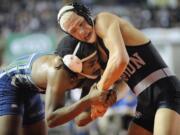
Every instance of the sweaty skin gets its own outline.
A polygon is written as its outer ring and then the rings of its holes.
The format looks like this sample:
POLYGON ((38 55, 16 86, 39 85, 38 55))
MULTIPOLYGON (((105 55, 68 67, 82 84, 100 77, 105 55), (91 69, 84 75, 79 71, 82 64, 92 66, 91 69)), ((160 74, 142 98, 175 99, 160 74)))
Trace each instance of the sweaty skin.
POLYGON ((121 75, 125 69, 129 61, 129 57, 126 50, 125 45, 135 46, 141 44, 147 43, 149 40, 145 35, 125 20, 115 15, 105 12, 103 12, 97 15, 95 19, 95 24, 94 28, 88 24, 84 18, 71 11, 65 13, 65 17, 69 16, 69 18, 63 25, 67 33, 68 33, 79 40, 91 43, 96 42, 97 38, 97 36, 101 38, 109 52, 109 57, 108 61, 106 55, 103 51, 100 46, 98 46, 100 50, 101 54, 100 55, 104 61, 104 62, 108 62, 105 70, 100 80, 97 85, 99 89, 104 90, 108 90, 111 85, 117 80, 118 80, 121 75))
MULTIPOLYGON (((96 20, 95 29, 97 34, 104 42, 104 43, 110 54, 110 55, 107 66, 104 73, 101 78, 101 79, 98 84, 99 89, 107 90, 115 81, 119 79, 120 76, 126 67, 127 66, 128 58, 129 60, 126 50, 125 45, 132 46, 137 46, 142 45, 148 42, 149 42, 149 40, 142 32, 137 29, 132 25, 125 20, 112 14, 105 12, 101 12, 103 13, 98 14, 96 18, 94 19, 96 20)), ((180 132, 177 127, 178 124, 179 126, 180 120, 180 115, 176 112, 170 109, 165 108, 161 108, 157 110, 155 117, 154 129, 153 133, 151 133, 145 129, 138 125, 134 123, 132 123, 129 129, 128 135, 140 135, 138 134, 145 135, 173 135, 180 134, 180 132), (164 123, 171 123, 171 125, 167 124, 164 123)))
POLYGON ((105 70, 98 84, 98 88, 101 89, 106 90, 117 80, 118 80, 121 75, 125 69, 128 63, 129 59, 129 57, 126 50, 125 45, 134 46, 143 44, 148 42, 149 40, 145 35, 125 20, 115 15, 105 12, 101 12, 103 13, 98 14, 96 18, 94 19, 96 20, 95 27, 96 34, 103 40, 105 45, 109 52, 109 58, 106 69, 105 70))
MULTIPOLYGON (((82 97, 80 100, 73 104, 68 106, 65 106, 65 92, 72 89, 76 87, 77 85, 84 77, 80 75, 77 75, 77 78, 73 78, 69 73, 68 71, 63 68, 63 67, 59 69, 55 68, 56 67, 61 64, 62 64, 62 61, 60 57, 56 55, 44 55, 46 56, 41 56, 41 57, 34 61, 32 68, 32 78, 35 84, 42 89, 44 89, 46 93, 45 100, 45 112, 47 123, 49 127, 54 127, 65 123, 71 120, 87 109, 91 108, 91 104, 103 103, 104 102, 107 106, 112 105, 112 102, 107 102, 107 105, 104 101, 107 94, 107 93, 95 90, 92 89, 87 96, 82 97)), ((98 62, 98 57, 96 54, 95 56, 88 60, 84 62, 83 63, 83 72, 87 74, 93 74, 100 69, 100 66, 98 62)), ((113 103, 117 100, 114 98, 113 103)), ((93 120, 89 119, 88 123, 93 120)), ((117 96, 114 93, 114 97, 117 96)))
MULTIPOLYGON (((100 50, 101 54, 100 53, 101 58, 107 65, 103 74, 100 80, 97 84, 97 88, 100 90, 108 90, 120 77, 126 68, 127 65, 129 61, 129 58, 125 45, 129 45, 134 46, 139 44, 143 44, 148 42, 149 40, 146 36, 129 23, 123 19, 115 15, 105 12, 103 12, 97 15, 95 19, 95 27, 90 26, 83 17, 78 15, 74 12, 70 11, 68 15, 68 13, 66 13, 66 17, 69 16, 69 18, 67 22, 63 25, 67 32, 76 38, 80 40, 92 43, 92 42, 96 42, 97 38, 97 36, 101 38, 103 41, 105 46, 109 52, 109 59, 107 59, 107 55, 106 54, 101 47, 102 46, 98 46, 99 50, 100 50), (83 29, 83 32, 81 32, 81 29, 83 29), (88 34, 85 33, 90 33, 88 34)), ((100 111, 93 109, 91 110, 96 110, 96 112, 92 112, 95 114, 97 112, 103 112, 101 113, 103 114, 98 116, 102 116, 106 110, 105 108, 99 106, 100 111)))
MULTIPOLYGON (((95 18, 95 29, 91 29, 94 27, 87 27, 87 21, 85 25, 81 15, 79 17, 74 11, 74 15, 72 16, 68 26, 66 26, 66 32, 78 39, 84 41, 91 43, 97 41, 97 36, 102 39, 105 46, 109 52, 109 60, 106 54, 100 46, 97 47, 100 49, 101 54, 100 55, 102 60, 107 64, 104 72, 100 80, 97 85, 98 89, 103 91, 106 90, 117 81, 125 70, 129 61, 129 57, 125 46, 138 46, 146 44, 150 41, 142 32, 137 29, 126 20, 113 14, 106 12, 102 12, 98 14, 95 18), (79 22, 83 22, 83 29, 85 26, 89 29, 84 29, 82 33, 80 32, 82 28, 79 22), (86 33, 90 33, 87 39, 86 33), (73 23, 76 19, 76 23, 74 26, 73 23)), ((145 135, 173 135, 180 134, 180 132, 176 126, 180 124, 180 117, 178 113, 170 109, 166 108, 159 108, 156 113, 155 116, 154 129, 153 133, 143 128, 139 124, 132 123, 129 129, 128 135, 140 135, 138 134, 145 135), (166 123, 174 123, 172 124, 163 124, 166 123)), ((99 110, 99 105, 95 109, 99 110)), ((102 112, 103 113, 104 109, 102 112)))

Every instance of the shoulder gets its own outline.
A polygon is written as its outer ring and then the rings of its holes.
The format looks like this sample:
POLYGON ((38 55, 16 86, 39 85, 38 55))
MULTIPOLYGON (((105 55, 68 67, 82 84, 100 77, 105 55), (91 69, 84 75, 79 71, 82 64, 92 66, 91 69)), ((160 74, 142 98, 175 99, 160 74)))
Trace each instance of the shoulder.
POLYGON ((56 55, 52 55, 54 56, 50 56, 48 59, 48 63, 47 61, 48 65, 47 64, 48 67, 48 71, 49 75, 55 76, 53 77, 59 76, 59 74, 63 74, 61 75, 66 76, 68 75, 65 75, 69 73, 63 68, 63 63, 62 58, 56 55))
POLYGON ((117 15, 113 13, 107 12, 100 12, 102 13, 98 13, 95 19, 95 23, 96 22, 107 20, 103 23, 105 23, 117 21, 123 24, 126 23, 130 23, 128 21, 124 19, 120 16, 117 15))
POLYGON ((67 88, 71 88, 74 87, 77 81, 77 79, 73 73, 69 70, 68 69, 68 68, 64 66, 63 62, 61 57, 57 56, 56 56, 52 62, 52 64, 50 61, 49 65, 50 63, 49 67, 48 72, 48 79, 51 81, 58 83, 60 85, 62 85, 67 88))
POLYGON ((95 19, 95 21, 97 25, 102 24, 100 23, 106 24, 110 23, 116 20, 118 20, 119 17, 114 14, 107 12, 100 12, 102 13, 98 13, 95 19))
POLYGON ((127 43, 128 45, 133 44, 138 44, 146 42, 149 40, 145 35, 144 33, 143 33, 132 24, 130 22, 123 18, 111 13, 105 12, 100 12, 95 19, 95 29, 98 36, 102 38, 106 37, 108 38, 113 36, 111 35, 117 35, 115 34, 119 32, 115 30, 120 30, 121 33, 124 41, 126 45, 127 43), (111 36, 107 35, 107 34, 109 31, 111 36))
POLYGON ((98 14, 97 15, 95 19, 95 25, 96 33, 100 36, 104 34, 102 33, 106 33, 106 32, 111 26, 115 25, 120 28, 121 26, 121 28, 128 27, 132 26, 128 21, 119 16, 118 16, 115 14, 107 12, 102 12, 98 14))
POLYGON ((95 28, 97 35, 99 35, 100 37, 104 37, 103 36, 109 28, 109 27, 115 23, 118 23, 119 21, 119 17, 114 14, 107 12, 102 12, 98 14, 97 15, 95 19, 95 28))
POLYGON ((96 18, 100 18, 103 17, 101 18, 108 17, 115 17, 116 15, 112 13, 108 12, 101 12, 97 14, 96 18))
POLYGON ((96 24, 99 25, 105 24, 109 24, 109 25, 113 23, 111 22, 118 22, 120 26, 129 25, 131 25, 131 23, 125 19, 120 16, 117 15, 112 13, 106 12, 100 12, 102 13, 98 13, 95 19, 96 24))

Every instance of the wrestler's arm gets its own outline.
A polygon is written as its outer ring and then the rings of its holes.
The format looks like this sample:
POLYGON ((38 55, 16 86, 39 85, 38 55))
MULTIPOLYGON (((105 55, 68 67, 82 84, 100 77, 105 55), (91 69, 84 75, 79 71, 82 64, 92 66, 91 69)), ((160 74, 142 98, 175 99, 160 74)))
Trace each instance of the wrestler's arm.
MULTIPOLYGON (((75 123, 79 126, 84 126, 91 122, 91 121, 96 120, 92 118, 91 115, 91 110, 92 108, 90 107, 88 108, 78 115, 75 119, 75 123)), ((106 99, 103 103, 105 106, 104 106, 106 109, 110 106, 116 102, 116 95, 115 91, 113 94, 112 91, 108 91, 108 92, 107 96, 108 95, 106 99)), ((90 87, 85 86, 87 87, 83 87, 82 89, 81 98, 82 98, 88 94, 91 89, 91 85, 90 87)), ((117 86, 118 88, 120 87, 118 86, 117 86)))
MULTIPOLYGON (((89 123, 95 119, 92 119, 91 116, 91 107, 88 108, 79 114, 75 119, 75 123, 79 126, 84 126, 88 124, 89 123)), ((81 97, 79 98, 82 98, 86 96, 90 92, 91 86, 95 83, 93 82, 97 82, 97 79, 96 81, 90 80, 88 80, 82 84, 84 84, 82 87, 81 97)))
POLYGON ((96 18, 96 22, 95 27, 97 35, 102 38, 103 41, 105 45, 109 52, 109 57, 106 68, 99 82, 98 83, 98 87, 99 89, 108 90, 111 85, 117 80, 119 79, 121 75, 124 71, 128 63, 129 59, 129 57, 126 50, 123 38, 122 39, 121 27, 117 18, 113 18, 109 13, 100 13, 96 18))
POLYGON ((48 78, 48 82, 46 91, 45 106, 46 118, 48 126, 52 128, 53 127, 63 124, 73 119, 79 114, 86 109, 90 107, 90 101, 88 97, 88 96, 83 97, 82 99, 78 101, 73 104, 68 106, 64 106, 65 91, 68 89, 71 84, 69 82, 67 74, 62 70, 60 69, 62 71, 57 72, 53 71, 51 72, 48 78))
MULTIPOLYGON (((122 98, 125 94, 124 94, 127 89, 127 85, 122 81, 116 81, 116 82, 111 89, 111 92, 109 89, 108 93, 109 93, 107 97, 108 97, 103 104, 106 104, 106 107, 104 106, 106 109, 107 110, 109 106, 112 106, 117 100, 117 95, 119 96, 118 99, 122 98)), ((81 113, 75 118, 75 123, 79 126, 84 126, 86 125, 97 118, 99 117, 92 118, 92 113, 91 115, 92 109, 93 108, 88 108, 81 113)), ((85 87, 82 91, 81 97, 82 97, 86 96, 88 92, 89 92, 87 87, 85 87)))
MULTIPOLYGON (((75 119, 75 123, 79 126, 84 126, 91 122, 92 121, 94 120, 91 118, 91 107, 90 107, 88 108, 79 114, 75 119)), ((88 94, 90 89, 90 86, 89 88, 85 87, 82 88, 81 98, 82 98, 88 94)))

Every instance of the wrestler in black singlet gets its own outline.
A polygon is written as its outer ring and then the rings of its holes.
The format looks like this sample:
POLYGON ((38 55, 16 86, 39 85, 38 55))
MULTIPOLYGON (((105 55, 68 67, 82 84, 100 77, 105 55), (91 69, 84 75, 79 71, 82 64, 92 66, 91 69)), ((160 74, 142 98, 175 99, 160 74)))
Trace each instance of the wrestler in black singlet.
MULTIPOLYGON (((125 71, 122 76, 121 76, 131 89, 136 95, 138 100, 136 111, 136 115, 133 121, 137 124, 143 127, 151 132, 153 132, 154 119, 157 109, 162 107, 171 109, 175 111, 180 114, 180 82, 176 76, 172 73, 150 41, 149 42, 143 45, 135 46, 126 46, 127 51, 129 55, 130 59, 129 63, 125 71)), ((108 53, 101 41, 99 43, 105 50, 108 53)), ((104 62, 103 65, 104 67, 104 62)))

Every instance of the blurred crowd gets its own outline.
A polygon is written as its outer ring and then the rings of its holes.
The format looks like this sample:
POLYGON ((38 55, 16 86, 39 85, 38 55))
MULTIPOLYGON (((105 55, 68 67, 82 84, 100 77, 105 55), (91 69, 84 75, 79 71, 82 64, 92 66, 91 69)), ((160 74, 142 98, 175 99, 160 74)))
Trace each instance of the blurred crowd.
MULTIPOLYGON (((37 33, 39 32, 44 33, 48 33, 48 34, 52 33, 56 36, 55 38, 59 41, 63 35, 57 24, 57 15, 59 8, 65 3, 73 0, 1 0, 0 9, 0 52, 2 52, 5 45, 5 40, 13 33, 37 33)), ((110 0, 112 1, 107 0, 80 0, 87 5, 91 8, 93 12, 93 17, 97 13, 106 9, 106 11, 112 12, 125 18, 133 23, 136 27, 141 29, 146 28, 154 27, 169 28, 180 27, 180 0, 110 0)))
MULTIPOLYGON (((27 32, 46 31, 44 32, 58 31, 57 26, 56 16, 59 9, 65 1, 55 0, 2 0, 0 7, 0 32, 5 36, 12 32, 27 32)), ((180 7, 176 1, 176 6, 170 6, 164 4, 160 4, 163 6, 152 5, 154 4, 148 4, 147 0, 113 0, 109 1, 107 0, 103 0, 103 2, 99 0, 87 0, 89 1, 81 0, 92 8, 94 14, 105 9, 113 12, 130 20, 133 24, 139 28, 156 27, 163 27, 167 28, 172 27, 176 27, 180 26, 180 7)), ((163 0, 167 2, 169 1, 163 0)))

